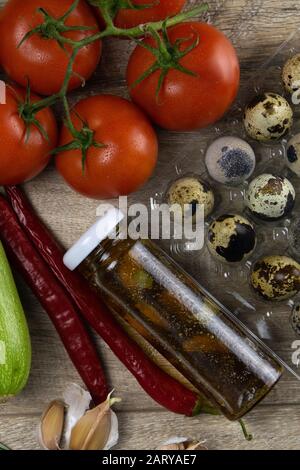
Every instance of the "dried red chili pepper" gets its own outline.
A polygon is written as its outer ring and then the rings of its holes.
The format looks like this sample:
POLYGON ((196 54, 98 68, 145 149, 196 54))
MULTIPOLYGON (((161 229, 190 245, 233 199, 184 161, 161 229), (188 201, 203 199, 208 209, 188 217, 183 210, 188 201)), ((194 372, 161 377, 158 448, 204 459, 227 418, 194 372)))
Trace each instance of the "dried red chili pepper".
POLYGON ((108 393, 105 376, 98 357, 97 352, 82 322, 69 297, 44 260, 38 253, 21 226, 13 210, 6 199, 0 195, 0 237, 5 246, 8 256, 23 276, 51 319, 71 359, 96 404, 105 401, 108 393))
POLYGON ((6 191, 15 212, 20 221, 41 255, 63 285, 84 317, 104 340, 120 360, 135 377, 146 392, 158 403, 173 412, 190 416, 197 414, 202 411, 215 413, 212 407, 202 397, 190 390, 158 367, 134 341, 130 339, 113 317, 101 300, 90 288, 86 282, 78 273, 69 271, 63 263, 63 251, 34 212, 27 199, 21 189, 17 187, 7 187, 6 191))

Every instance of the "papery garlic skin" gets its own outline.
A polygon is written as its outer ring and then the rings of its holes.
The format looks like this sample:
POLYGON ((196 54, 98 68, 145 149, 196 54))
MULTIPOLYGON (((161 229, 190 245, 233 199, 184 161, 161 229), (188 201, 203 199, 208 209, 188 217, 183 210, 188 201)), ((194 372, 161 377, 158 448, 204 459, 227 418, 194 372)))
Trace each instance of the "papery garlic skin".
POLYGON ((175 444, 180 444, 188 441, 189 440, 185 437, 177 436, 173 436, 171 437, 165 441, 162 445, 166 445, 175 444))
POLYGON ((116 414, 112 409, 111 412, 111 427, 109 436, 106 444, 103 450, 108 450, 118 444, 119 438, 118 419, 116 414))
POLYGON ((184 443, 188 440, 186 439, 188 438, 184 437, 173 436, 160 445, 156 450, 183 450, 184 448, 184 443))
POLYGON ((67 406, 67 410, 65 422, 64 438, 65 440, 65 447, 69 448, 70 441, 72 429, 89 408, 92 399, 90 393, 78 385, 73 383, 64 390, 63 396, 64 400, 67 406))

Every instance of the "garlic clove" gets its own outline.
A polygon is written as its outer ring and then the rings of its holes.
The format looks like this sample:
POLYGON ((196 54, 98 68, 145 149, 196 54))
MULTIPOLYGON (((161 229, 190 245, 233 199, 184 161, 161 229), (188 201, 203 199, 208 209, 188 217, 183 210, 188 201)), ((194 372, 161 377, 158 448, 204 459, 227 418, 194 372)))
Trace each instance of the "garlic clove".
POLYGON ((187 450, 208 450, 206 446, 204 446, 204 442, 189 442, 185 448, 187 450))
POLYGON ((116 398, 111 398, 111 393, 105 402, 86 412, 79 420, 72 429, 69 448, 73 450, 102 450, 107 449, 109 443, 109 448, 116 444, 118 437, 118 422, 114 413, 112 412, 111 407, 114 403, 121 401, 116 398))
POLYGON ((187 442, 187 438, 179 436, 173 436, 166 441, 159 447, 158 446, 157 450, 184 450, 185 448, 185 443, 187 442))
POLYGON ((189 441, 187 438, 181 437, 172 437, 159 447, 158 446, 157 450, 209 450, 204 446, 204 442, 193 441, 189 441))
POLYGON ((162 445, 162 446, 157 448, 157 450, 185 450, 184 443, 175 443, 173 444, 162 445))
POLYGON ((50 403, 47 407, 42 416, 39 427, 38 431, 39 437, 39 441, 42 447, 47 450, 59 450, 59 446, 61 439, 63 431, 64 421, 65 407, 63 402, 56 400, 50 403))
POLYGON ((111 422, 109 409, 104 411, 101 411, 96 408, 85 413, 85 414, 74 427, 71 432, 70 449, 75 450, 97 450, 103 449, 107 441, 110 431, 111 422))

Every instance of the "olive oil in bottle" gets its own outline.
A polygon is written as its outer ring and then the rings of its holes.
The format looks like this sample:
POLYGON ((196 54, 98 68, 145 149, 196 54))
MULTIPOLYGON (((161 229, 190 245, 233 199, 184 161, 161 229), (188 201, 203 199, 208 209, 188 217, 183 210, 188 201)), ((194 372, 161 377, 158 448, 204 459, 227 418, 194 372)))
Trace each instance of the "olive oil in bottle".
POLYGON ((227 417, 232 420, 239 419, 267 394, 281 376, 282 367, 268 348, 258 342, 244 326, 224 307, 220 304, 165 253, 159 247, 149 240, 137 240, 108 237, 122 218, 122 214, 116 209, 111 209, 104 217, 98 220, 65 255, 64 262, 71 269, 78 269, 108 305, 128 322, 163 355, 200 391, 227 417))

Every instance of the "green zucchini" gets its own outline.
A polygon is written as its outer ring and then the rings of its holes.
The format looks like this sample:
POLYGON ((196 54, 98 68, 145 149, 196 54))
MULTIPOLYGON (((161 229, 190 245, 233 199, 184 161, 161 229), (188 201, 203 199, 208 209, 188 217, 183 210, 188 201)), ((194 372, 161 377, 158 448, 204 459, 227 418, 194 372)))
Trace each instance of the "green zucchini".
POLYGON ((6 399, 19 393, 26 384, 29 376, 31 360, 31 346, 29 333, 24 313, 14 280, 3 246, 0 241, 0 397, 1 401, 6 399))

